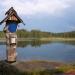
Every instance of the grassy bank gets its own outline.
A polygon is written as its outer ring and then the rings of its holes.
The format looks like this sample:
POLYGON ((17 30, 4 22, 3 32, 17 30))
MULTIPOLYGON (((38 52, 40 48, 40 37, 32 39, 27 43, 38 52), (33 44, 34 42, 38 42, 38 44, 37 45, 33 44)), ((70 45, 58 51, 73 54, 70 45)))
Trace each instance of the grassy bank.
POLYGON ((75 38, 58 38, 60 37, 56 38, 54 37, 52 38, 42 38, 39 40, 44 41, 75 41, 75 38))
POLYGON ((73 75, 75 75, 75 65, 69 64, 65 64, 57 62, 42 61, 31 61, 23 62, 25 61, 21 62, 18 62, 10 64, 3 61, 1 61, 0 64, 0 75, 70 75, 70 73, 73 75))
MULTIPOLYGON (((18 41, 30 41, 34 40, 47 41, 75 41, 75 38, 58 38, 52 37, 54 38, 18 38, 18 41)), ((0 42, 5 42, 7 40, 4 38, 0 38, 0 42)))

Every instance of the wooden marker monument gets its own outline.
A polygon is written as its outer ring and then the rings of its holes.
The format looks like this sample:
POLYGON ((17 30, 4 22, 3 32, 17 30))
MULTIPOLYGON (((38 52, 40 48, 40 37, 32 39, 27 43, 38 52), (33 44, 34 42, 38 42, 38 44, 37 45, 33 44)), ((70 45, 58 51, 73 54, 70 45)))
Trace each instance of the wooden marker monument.
POLYGON ((17 15, 17 13, 13 8, 12 6, 5 14, 6 16, 0 23, 1 24, 5 22, 5 25, 4 29, 3 29, 6 35, 6 52, 7 60, 6 58, 7 62, 15 62, 16 60, 16 53, 17 39, 17 34, 16 33, 17 27, 19 23, 23 23, 25 25, 21 18, 17 15))

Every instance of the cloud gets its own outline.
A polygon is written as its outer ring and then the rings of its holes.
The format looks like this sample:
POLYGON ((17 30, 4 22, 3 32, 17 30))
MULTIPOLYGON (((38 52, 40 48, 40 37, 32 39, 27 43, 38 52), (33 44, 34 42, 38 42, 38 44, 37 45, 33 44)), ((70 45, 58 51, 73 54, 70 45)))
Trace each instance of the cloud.
POLYGON ((0 6, 5 7, 5 12, 7 10, 12 6, 16 9, 19 14, 26 15, 33 15, 39 13, 43 13, 50 14, 52 14, 50 15, 55 14, 59 12, 63 12, 62 11, 70 6, 70 1, 72 0, 0 0, 0 6))
MULTIPOLYGON (((0 18, 2 21, 3 17, 5 17, 4 13, 5 13, 12 5, 17 12, 18 12, 19 16, 21 16, 21 17, 26 24, 26 25, 25 27, 21 25, 20 28, 24 28, 28 30, 35 29, 37 29, 45 31, 58 32, 67 31, 74 30, 75 26, 75 9, 74 11, 75 7, 75 0, 0 0, 0 14, 1 14, 0 18)), ((1 26, 0 29, 2 29, 1 26)))

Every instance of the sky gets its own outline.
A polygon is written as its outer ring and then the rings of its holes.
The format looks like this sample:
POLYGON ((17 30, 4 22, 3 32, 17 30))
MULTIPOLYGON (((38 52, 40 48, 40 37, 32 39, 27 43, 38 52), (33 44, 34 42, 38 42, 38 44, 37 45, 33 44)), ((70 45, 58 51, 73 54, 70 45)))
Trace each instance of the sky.
MULTIPOLYGON (((29 30, 29 31, 33 29, 36 30, 51 32, 63 32, 74 31, 75 29, 75 0, 0 0, 0 21, 5 18, 5 13, 10 7, 14 7, 14 8, 17 12, 18 14, 23 20, 26 25, 25 26, 21 24, 20 23, 18 29, 24 29, 29 30)), ((0 26, 0 30, 2 30, 4 26, 4 24, 0 26)))

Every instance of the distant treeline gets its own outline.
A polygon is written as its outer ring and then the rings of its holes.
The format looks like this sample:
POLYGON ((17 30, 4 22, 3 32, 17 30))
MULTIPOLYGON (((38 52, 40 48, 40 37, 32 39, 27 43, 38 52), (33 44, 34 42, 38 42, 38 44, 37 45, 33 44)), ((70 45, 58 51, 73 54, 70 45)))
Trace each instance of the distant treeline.
MULTIPOLYGON (((46 32, 38 30, 33 30, 29 31, 22 29, 21 30, 17 30, 18 39, 19 38, 44 38, 53 37, 66 38, 75 38, 75 31, 70 32, 56 33, 46 32)), ((5 36, 4 32, 2 31, 0 31, 0 38, 4 38, 5 36)))

